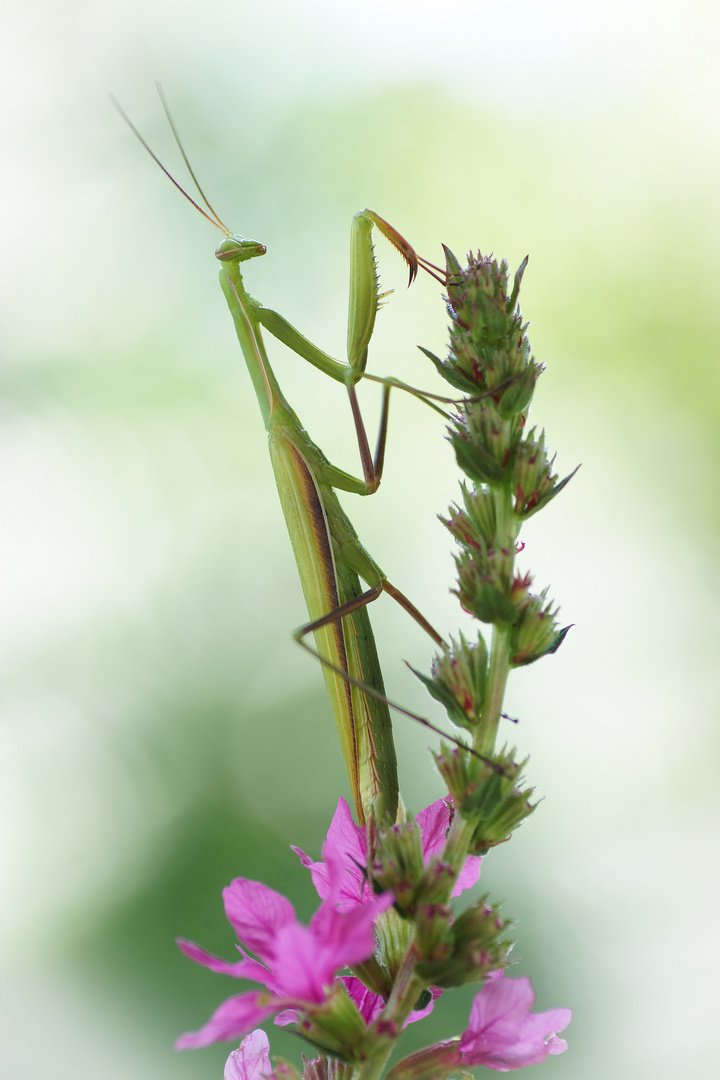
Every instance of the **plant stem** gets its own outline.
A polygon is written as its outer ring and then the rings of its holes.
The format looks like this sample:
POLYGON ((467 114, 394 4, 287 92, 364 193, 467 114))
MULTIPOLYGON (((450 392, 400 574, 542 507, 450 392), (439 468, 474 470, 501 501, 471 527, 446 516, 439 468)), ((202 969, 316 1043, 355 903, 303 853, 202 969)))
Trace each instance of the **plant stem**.
MULTIPOLYGON (((510 665, 510 642, 511 628, 504 624, 496 624, 493 628, 488 677, 481 719, 474 741, 474 749, 485 755, 491 754, 494 748, 510 665)), ((508 579, 512 580, 514 568, 515 548, 518 526, 512 507, 512 495, 506 483, 499 491, 494 492, 497 527, 496 533, 498 546, 503 554, 503 569, 508 579)))
POLYGON ((376 1048, 372 1056, 355 1070, 352 1080, 380 1080, 397 1039, 401 1033, 405 1022, 426 985, 415 973, 417 954, 414 942, 410 942, 394 982, 393 989, 383 1012, 374 1025, 377 1035, 375 1044, 376 1048))

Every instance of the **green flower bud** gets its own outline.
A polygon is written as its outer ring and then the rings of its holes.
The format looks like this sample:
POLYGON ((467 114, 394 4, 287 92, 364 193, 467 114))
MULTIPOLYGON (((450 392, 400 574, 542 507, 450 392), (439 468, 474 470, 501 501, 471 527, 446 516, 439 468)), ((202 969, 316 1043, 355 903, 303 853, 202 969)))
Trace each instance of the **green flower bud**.
POLYGON ((460 1065, 461 1057, 459 1048, 460 1038, 453 1038, 430 1046, 407 1056, 397 1063, 387 1075, 387 1080, 447 1080, 458 1077, 462 1080, 473 1080, 472 1074, 462 1069, 460 1065))
POLYGON ((465 373, 464 366, 458 359, 452 358, 445 361, 441 360, 431 352, 422 346, 417 347, 431 360, 440 375, 455 388, 464 393, 476 395, 478 388, 477 380, 465 373))
POLYGON ((487 649, 483 638, 480 634, 476 643, 470 645, 461 633, 458 644, 451 638, 450 645, 434 657, 431 666, 432 679, 411 668, 426 686, 430 694, 446 708, 451 721, 461 727, 471 728, 478 723, 484 700, 487 671, 487 649))
POLYGON ((467 432, 473 445, 482 447, 504 471, 514 439, 512 424, 507 420, 502 418, 494 405, 483 402, 466 403, 463 410, 464 416, 463 430, 467 432))
POLYGON ((418 906, 415 916, 416 936, 416 946, 420 960, 434 963, 447 959, 452 953, 453 948, 451 927, 452 921, 452 911, 446 903, 422 904, 418 906))
POLYGON ((432 753, 439 772, 446 784, 456 806, 461 806, 467 794, 469 785, 468 766, 469 752, 461 750, 458 746, 442 743, 439 753, 432 753))
POLYGON ((461 325, 467 327, 474 341, 481 346, 499 343, 506 337, 511 320, 507 312, 507 263, 484 258, 480 256, 476 259, 470 256, 463 277, 462 284, 449 287, 448 297, 461 325))
POLYGON ((450 864, 435 856, 429 863, 424 872, 423 878, 417 889, 417 899, 419 904, 442 904, 448 901, 457 876, 450 864))
POLYGON ((484 978, 487 974, 505 966, 513 943, 503 936, 511 923, 499 918, 497 906, 487 907, 485 896, 470 906, 456 919, 451 928, 452 944, 450 953, 447 957, 430 960, 421 960, 417 966, 418 975, 438 986, 445 988, 455 987, 484 978))
POLYGON ((479 445, 463 427, 458 426, 449 430, 448 438, 453 447, 458 465, 467 476, 476 483, 484 483, 495 485, 502 481, 505 474, 504 465, 499 463, 491 452, 479 445))
POLYGON ((565 486, 575 474, 579 466, 560 482, 552 470, 555 458, 548 460, 543 431, 538 439, 534 440, 535 429, 533 429, 524 440, 518 443, 515 449, 513 464, 513 483, 515 491, 515 512, 519 517, 527 518, 549 503, 565 486))
POLYGON ((474 903, 461 914, 453 925, 453 950, 451 962, 453 970, 446 972, 444 986, 456 986, 482 979, 489 973, 505 966, 513 943, 504 936, 512 922, 499 918, 497 905, 486 906, 487 895, 474 903))
POLYGON ((348 994, 343 984, 336 980, 328 996, 322 1006, 312 1008, 298 1023, 298 1029, 304 1038, 313 1045, 347 1062, 361 1060, 367 1038, 367 1026, 357 1007, 348 994))
POLYGON ((470 489, 463 483, 461 487, 465 506, 468 516, 477 535, 483 539, 487 548, 496 546, 497 523, 495 503, 491 492, 476 488, 470 489))
POLYGON ((388 998, 392 989, 392 982, 386 969, 379 962, 374 956, 363 962, 351 965, 351 970, 364 984, 368 989, 384 998, 388 998))
POLYGON ((543 370, 542 366, 533 361, 515 376, 510 384, 502 393, 497 406, 500 417, 509 418, 526 410, 533 396, 537 378, 543 370))
POLYGON ((403 914, 408 914, 414 909, 417 887, 425 871, 420 830, 415 821, 410 820, 379 832, 376 845, 373 866, 373 880, 380 889, 392 891, 395 897, 395 908, 403 914))
POLYGON ((463 817, 475 823, 472 851, 476 854, 483 854, 490 848, 507 840, 515 828, 536 809, 537 804, 529 803, 534 789, 522 789, 515 784, 527 761, 517 763, 514 759, 514 751, 505 751, 495 756, 496 764, 501 768, 494 770, 486 765, 482 766, 479 777, 470 779, 463 800, 459 804, 459 810, 463 817))
POLYGON ((511 640, 511 663, 515 666, 527 665, 544 656, 556 652, 572 625, 559 629, 555 619, 558 609, 552 607, 552 602, 545 603, 547 590, 545 590, 538 596, 529 595, 521 606, 519 619, 513 629, 511 640))
POLYGON ((378 948, 378 958, 381 965, 387 972, 392 985, 398 973, 402 966, 404 957, 412 939, 413 929, 412 923, 397 912, 394 907, 384 912, 376 921, 375 926, 378 948))
POLYGON ((450 505, 448 519, 438 516, 440 520, 462 546, 471 547, 483 553, 496 546, 496 514, 494 500, 491 492, 481 488, 470 488, 462 482, 461 487, 465 510, 454 504, 450 505))
POLYGON ((513 625, 519 620, 520 611, 511 597, 512 581, 507 575, 508 565, 511 561, 511 553, 505 550, 488 552, 486 558, 465 551, 455 558, 458 575, 458 590, 453 590, 458 597, 464 609, 470 612, 483 622, 513 625))

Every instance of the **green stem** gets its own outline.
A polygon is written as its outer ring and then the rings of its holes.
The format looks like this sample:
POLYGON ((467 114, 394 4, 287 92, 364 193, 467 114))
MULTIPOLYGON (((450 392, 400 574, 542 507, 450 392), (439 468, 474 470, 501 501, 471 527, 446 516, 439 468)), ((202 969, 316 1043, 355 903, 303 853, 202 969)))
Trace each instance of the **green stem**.
POLYGON ((392 991, 383 1012, 373 1026, 376 1034, 376 1047, 365 1062, 356 1068, 353 1075, 353 1080, 379 1080, 382 1076, 396 1041, 402 1033, 404 1023, 411 1012, 421 993, 427 986, 414 972, 417 957, 414 942, 410 942, 394 982, 392 991))
POLYGON ((510 627, 495 625, 493 631, 487 684, 481 719, 474 741, 474 749, 485 756, 490 755, 494 748, 510 666, 510 627))
MULTIPOLYGON (((485 755, 491 754, 495 744, 510 665, 510 644, 511 628, 504 624, 496 624, 493 628, 488 677, 481 719, 475 735, 474 749, 485 755)), ((503 570, 508 580, 512 581, 514 569, 515 547, 518 529, 518 524, 512 508, 512 493, 506 485, 494 493, 497 527, 496 532, 497 544, 505 554, 503 570)))

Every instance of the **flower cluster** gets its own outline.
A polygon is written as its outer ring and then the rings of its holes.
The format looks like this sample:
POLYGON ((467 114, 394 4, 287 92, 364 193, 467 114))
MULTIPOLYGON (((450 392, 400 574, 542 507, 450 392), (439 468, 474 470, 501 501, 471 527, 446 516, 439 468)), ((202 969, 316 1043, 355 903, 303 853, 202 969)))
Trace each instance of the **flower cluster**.
MULTIPOLYGON (((435 1044, 405 1058, 391 1070, 387 1080, 449 1080, 453 1077, 467 1076, 466 1069, 482 1065, 496 1071, 508 1071, 544 1061, 547 1056, 561 1054, 568 1046, 557 1034, 569 1024, 572 1013, 567 1009, 556 1009, 538 1013, 530 1012, 535 997, 528 978, 510 979, 489 979, 475 998, 470 1013, 468 1028, 459 1038, 435 1044)), ((280 1062, 274 1071, 270 1063, 268 1037, 259 1029, 250 1033, 229 1056, 224 1070, 224 1080, 301 1080, 301 1074, 286 1062, 280 1062)), ((321 1056, 305 1063, 302 1080, 343 1080, 349 1074, 341 1063, 321 1056)))
MULTIPOLYGON (((246 992, 227 999, 200 1030, 182 1035, 175 1046, 184 1050, 245 1036, 226 1064, 224 1080, 300 1080, 300 1073, 284 1061, 271 1069, 267 1036, 253 1027, 273 1017, 279 1026, 293 1025, 324 1053, 304 1065, 303 1080, 352 1080, 351 1063, 365 1060, 373 1037, 384 1031, 395 1034, 387 1013, 392 979, 378 958, 376 937, 382 937, 382 921, 391 915, 392 893, 375 894, 368 884, 365 831, 354 823, 346 801, 340 798, 323 850, 323 861, 314 863, 301 849, 294 849, 309 869, 322 903, 308 927, 299 924, 289 900, 261 883, 236 878, 223 892, 226 914, 242 945, 237 946, 243 959, 231 963, 212 956, 190 941, 178 941, 183 953, 214 972, 261 983, 267 990, 246 992), (385 993, 377 992, 366 985, 378 971, 385 993), (371 978, 336 974, 347 965, 371 978)), ((478 1063, 502 1070, 536 1062, 566 1047, 556 1034, 570 1022, 569 1009, 530 1014, 534 998, 528 979, 502 979, 501 969, 489 973, 472 1006, 468 1028, 459 1038, 431 1046, 399 1062, 389 1075, 396 1080, 442 1080, 478 1063)), ((441 854, 451 815, 449 800, 443 798, 419 813, 417 818, 427 867, 441 854)), ((417 1022, 429 1014, 442 990, 433 985, 421 996, 402 1024, 417 1022)), ((457 877, 453 895, 475 884, 480 872, 480 858, 469 856, 457 877)))
POLYGON ((332 1048, 334 1026, 339 1023, 361 1040, 366 1027, 342 984, 334 981, 336 971, 370 958, 374 949, 373 923, 392 903, 391 893, 368 898, 351 911, 339 912, 337 904, 344 881, 344 866, 328 844, 324 851, 328 887, 326 897, 307 928, 297 921, 293 907, 285 897, 261 883, 237 878, 223 892, 226 915, 242 944, 259 958, 254 960, 238 945, 242 960, 229 963, 211 955, 192 942, 181 940, 177 943, 186 955, 212 971, 264 984, 267 992, 249 991, 227 999, 200 1030, 182 1035, 176 1044, 178 1049, 197 1048, 217 1041, 237 1038, 281 1011, 291 1009, 307 1019, 312 1026, 326 1029, 325 1043, 332 1048))

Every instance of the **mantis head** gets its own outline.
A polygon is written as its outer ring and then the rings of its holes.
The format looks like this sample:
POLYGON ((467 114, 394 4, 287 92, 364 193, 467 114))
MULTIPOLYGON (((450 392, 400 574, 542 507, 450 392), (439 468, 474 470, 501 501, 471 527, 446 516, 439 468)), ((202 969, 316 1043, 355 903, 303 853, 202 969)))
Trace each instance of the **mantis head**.
POLYGON ((240 235, 233 235, 228 237, 218 245, 215 254, 217 260, 231 262, 242 262, 266 253, 266 247, 260 243, 240 235))

